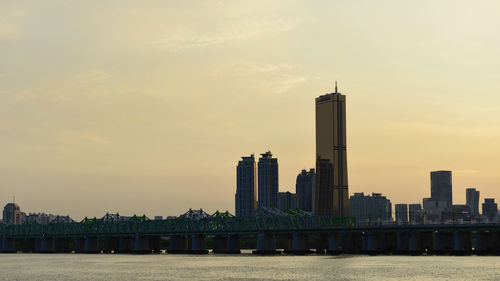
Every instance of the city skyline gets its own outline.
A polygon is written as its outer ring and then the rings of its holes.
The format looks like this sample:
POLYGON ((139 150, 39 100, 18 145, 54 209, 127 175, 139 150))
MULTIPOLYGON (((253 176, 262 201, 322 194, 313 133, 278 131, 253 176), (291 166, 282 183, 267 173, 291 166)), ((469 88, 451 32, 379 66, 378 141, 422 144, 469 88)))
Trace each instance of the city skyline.
POLYGON ((394 1, 364 4, 319 2, 314 6, 292 1, 261 4, 227 2, 188 4, 148 3, 141 5, 130 2, 119 5, 63 2, 31 3, 0 3, 0 121, 2 161, 0 165, 0 204, 6 204, 15 195, 23 209, 70 215, 76 218, 99 216, 107 211, 127 214, 176 215, 191 207, 214 211, 234 208, 235 164, 239 156, 271 150, 280 161, 279 191, 294 191, 296 176, 301 170, 315 168, 314 98, 333 91, 335 79, 339 81, 339 92, 348 93, 347 128, 349 194, 380 192, 396 203, 422 203, 420 199, 430 196, 428 172, 440 170, 453 170, 453 202, 465 204, 465 188, 474 187, 481 191, 481 198, 500 198, 500 176, 497 168, 500 115, 497 74, 500 61, 496 31, 500 25, 500 4, 486 1, 481 6, 461 1, 428 2, 411 4, 394 1))

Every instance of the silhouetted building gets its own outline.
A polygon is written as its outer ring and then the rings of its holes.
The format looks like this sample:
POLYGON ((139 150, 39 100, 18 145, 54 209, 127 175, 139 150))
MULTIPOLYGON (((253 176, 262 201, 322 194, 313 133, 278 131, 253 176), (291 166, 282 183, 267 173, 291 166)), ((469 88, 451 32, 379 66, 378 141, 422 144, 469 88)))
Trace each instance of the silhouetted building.
POLYGON ((486 198, 483 204, 482 205, 482 214, 488 218, 488 220, 493 221, 498 215, 498 210, 497 203, 495 203, 495 199, 491 198, 486 198))
POLYGON ((430 198, 424 198, 423 200, 424 218, 424 223, 437 222, 443 221, 442 220, 442 215, 445 210, 448 206, 447 201, 445 200, 430 198))
POLYGON ((318 97, 315 101, 316 107, 316 181, 314 211, 316 215, 324 216, 349 217, 348 177, 347 168, 346 143, 346 100, 345 96, 337 92, 337 86, 335 86, 335 92, 318 97))
POLYGON ((479 216, 479 206, 480 192, 478 191, 474 188, 467 188, 466 191, 466 205, 467 205, 471 208, 471 212, 472 216, 476 217, 479 216))
POLYGON ((408 210, 409 218, 409 223, 414 224, 416 224, 423 223, 423 214, 422 205, 420 204, 409 204, 408 210))
POLYGON ((75 221, 69 217, 69 215, 65 216, 57 215, 42 213, 28 213, 30 214, 26 215, 25 221, 31 223, 43 224, 60 223, 71 223, 75 221))
POLYGON ((259 209, 264 207, 269 208, 278 208, 278 163, 276 158, 272 158, 272 154, 269 150, 268 152, 261 154, 262 158, 259 158, 258 167, 258 205, 259 209))
POLYGON ((350 216, 355 218, 357 222, 362 223, 368 222, 387 221, 392 220, 392 205, 390 201, 384 196, 379 193, 374 193, 370 196, 363 193, 356 193, 349 198, 350 216))
POLYGON ((309 212, 313 211, 313 193, 315 182, 315 170, 311 168, 309 172, 303 169, 297 177, 296 184, 297 206, 298 209, 309 212))
POLYGON ((253 153, 250 157, 242 157, 242 160, 239 161, 237 167, 237 187, 235 197, 235 212, 236 216, 254 216, 256 208, 256 165, 253 153))
POLYGON ((12 224, 20 224, 22 223, 21 218, 21 213, 19 205, 15 203, 9 203, 5 205, 3 212, 3 223, 11 225, 12 224))
POLYGON ((278 209, 282 210, 293 209, 297 209, 297 198, 296 194, 289 192, 279 192, 278 195, 278 209))
POLYGON ((452 206, 452 171, 432 171, 431 174, 431 198, 437 200, 442 200, 446 201, 447 206, 452 206))
POLYGON ((396 204, 395 206, 395 210, 396 222, 399 224, 404 224, 408 223, 408 204, 396 204))
POLYGON ((466 205, 452 205, 451 207, 447 207, 443 213, 442 215, 442 219, 445 223, 447 221, 458 222, 467 221, 471 221, 472 216, 471 214, 471 210, 470 206, 466 205))

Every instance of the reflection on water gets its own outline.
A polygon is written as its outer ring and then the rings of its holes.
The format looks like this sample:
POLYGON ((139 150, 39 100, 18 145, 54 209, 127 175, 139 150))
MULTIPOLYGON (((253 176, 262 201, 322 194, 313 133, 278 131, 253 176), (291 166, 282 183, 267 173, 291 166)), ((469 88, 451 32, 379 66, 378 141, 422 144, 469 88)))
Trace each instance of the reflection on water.
POLYGON ((468 256, 464 257, 446 256, 351 256, 347 255, 337 256, 321 256, 317 255, 305 256, 255 256, 246 252, 241 255, 173 255, 165 254, 143 255, 107 254, 90 255, 80 254, 0 254, 0 280, 496 280, 500 279, 500 257, 484 257, 468 256))

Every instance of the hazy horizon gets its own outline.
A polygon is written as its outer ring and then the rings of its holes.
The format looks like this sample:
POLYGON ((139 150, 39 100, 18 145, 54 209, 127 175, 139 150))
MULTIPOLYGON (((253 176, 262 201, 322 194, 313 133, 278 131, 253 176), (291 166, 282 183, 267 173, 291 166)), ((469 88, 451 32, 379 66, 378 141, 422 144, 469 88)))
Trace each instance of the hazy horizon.
POLYGON ((500 75, 499 3, 495 1, 420 1, 415 3, 396 1, 178 1, 60 1, 0 1, 0 157, 0 206, 10 203, 14 195, 23 212, 44 212, 71 216, 76 219, 103 215, 106 211, 129 215, 177 215, 191 208, 234 212, 234 196, 236 188, 236 166, 240 157, 270 151, 278 158, 280 191, 295 191, 295 178, 302 169, 315 168, 314 97, 333 91, 335 79, 347 100, 347 145, 349 192, 382 193, 394 203, 421 203, 421 199, 430 196, 430 170, 449 170, 453 172, 454 203, 465 203, 465 187, 475 187, 481 192, 480 203, 487 197, 500 199, 498 164, 500 133, 500 75))

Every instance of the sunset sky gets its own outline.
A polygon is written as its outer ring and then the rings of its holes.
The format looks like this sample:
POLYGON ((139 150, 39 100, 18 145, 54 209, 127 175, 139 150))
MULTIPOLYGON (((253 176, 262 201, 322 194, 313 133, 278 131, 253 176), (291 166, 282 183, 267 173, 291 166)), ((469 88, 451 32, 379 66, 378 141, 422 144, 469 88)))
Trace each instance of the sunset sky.
POLYGON ((123 214, 178 215, 190 208, 202 208, 211 213, 218 209, 233 212, 237 162, 242 156, 271 150, 278 159, 280 190, 295 192, 295 179, 300 170, 315 167, 314 98, 333 90, 335 79, 339 84, 339 91, 347 96, 347 145, 350 192, 380 192, 389 197, 392 203, 421 203, 421 198, 430 196, 430 170, 453 170, 454 203, 465 203, 465 187, 476 187, 481 191, 481 204, 486 196, 500 199, 500 5, 498 1, 136 1, 111 1, 0 1, 0 206, 10 202, 14 196, 24 212, 46 212, 72 216, 77 219, 87 216, 102 216, 107 211, 123 214))

